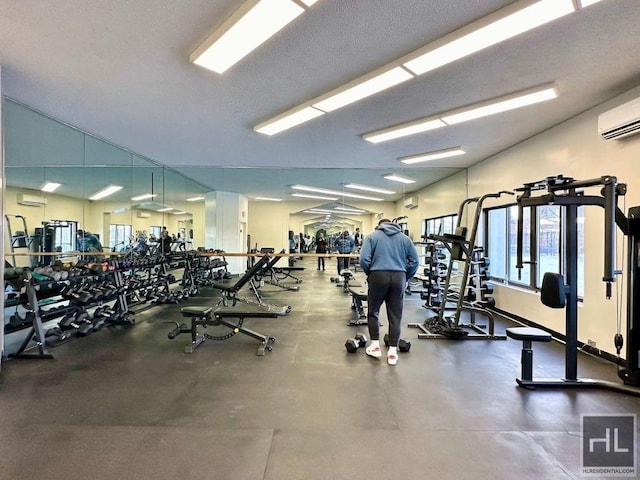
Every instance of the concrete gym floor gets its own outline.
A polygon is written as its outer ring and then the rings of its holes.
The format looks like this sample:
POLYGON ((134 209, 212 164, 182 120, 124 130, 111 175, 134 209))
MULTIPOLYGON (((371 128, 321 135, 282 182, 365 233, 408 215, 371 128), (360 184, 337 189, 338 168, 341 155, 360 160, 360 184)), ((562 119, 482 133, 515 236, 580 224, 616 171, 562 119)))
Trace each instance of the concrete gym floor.
MULTIPOLYGON (((137 316, 136 326, 102 331, 52 349, 55 360, 13 360, 3 363, 4 382, 0 387, 0 479, 137 479, 380 479, 578 479, 580 474, 582 414, 624 414, 640 412, 640 398, 604 391, 547 390, 529 391, 518 388, 514 381, 520 370, 520 341, 473 341, 417 340, 417 330, 404 328, 402 336, 412 341, 411 353, 401 354, 397 367, 366 357, 363 350, 348 355, 343 346, 345 339, 367 328, 346 326, 352 315, 348 297, 328 279, 335 274, 333 259, 325 272, 316 271, 314 258, 297 263, 305 267, 300 292, 290 292, 268 285, 260 289, 267 301, 294 307, 289 317, 245 321, 246 327, 278 337, 272 352, 256 357, 257 341, 241 334, 223 342, 207 341, 191 356, 182 352, 189 339, 186 334, 168 341, 169 321, 180 320, 179 307, 190 305, 215 305, 215 291, 207 290, 181 304, 157 307, 137 316)), ((564 368, 562 344, 535 344, 535 376, 561 376, 564 368)), ((580 375, 617 381, 613 364, 580 354, 580 375)), ((427 313, 418 294, 406 298, 405 322, 422 322, 427 313)), ((499 322, 499 334, 510 324, 499 322)))

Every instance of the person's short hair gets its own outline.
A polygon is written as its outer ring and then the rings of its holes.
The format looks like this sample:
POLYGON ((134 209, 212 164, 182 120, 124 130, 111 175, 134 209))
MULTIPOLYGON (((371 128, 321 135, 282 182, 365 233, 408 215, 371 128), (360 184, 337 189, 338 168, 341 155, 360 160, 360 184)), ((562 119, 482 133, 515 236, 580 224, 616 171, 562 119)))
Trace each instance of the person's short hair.
POLYGON ((385 218, 381 219, 378 223, 378 225, 381 225, 383 223, 390 223, 391 221, 390 219, 385 218))
POLYGON ((83 235, 85 233, 82 229, 78 229, 77 232, 78 235, 83 235))

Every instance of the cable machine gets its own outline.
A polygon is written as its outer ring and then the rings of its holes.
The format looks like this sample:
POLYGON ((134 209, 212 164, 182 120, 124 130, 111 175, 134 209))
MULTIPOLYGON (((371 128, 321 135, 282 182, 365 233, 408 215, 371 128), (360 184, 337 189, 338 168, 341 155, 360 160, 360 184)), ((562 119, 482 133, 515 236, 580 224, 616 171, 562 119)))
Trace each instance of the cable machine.
POLYGON ((547 205, 563 206, 566 219, 566 228, 564 232, 566 284, 560 275, 555 276, 563 281, 549 282, 555 291, 542 291, 542 296, 559 298, 558 303, 551 308, 566 308, 566 318, 565 377, 546 379, 521 379, 517 381, 523 387, 587 387, 608 389, 640 396, 640 390, 632 387, 640 387, 640 304, 637 300, 640 290, 640 207, 631 207, 628 218, 618 206, 618 199, 626 194, 627 184, 618 183, 615 176, 604 176, 594 179, 580 181, 559 175, 536 182, 528 183, 515 191, 521 192, 517 199, 518 210, 517 243, 517 269, 523 269, 523 208, 547 205), (578 262, 577 210, 579 206, 598 206, 604 209, 604 262, 602 279, 606 286, 606 299, 612 298, 612 284, 616 281, 615 260, 616 227, 627 236, 629 253, 627 267, 627 300, 626 363, 620 359, 620 352, 623 346, 623 338, 619 330, 615 335, 614 342, 618 355, 618 374, 627 386, 605 381, 577 377, 578 347, 578 296, 577 292, 578 262), (599 195, 585 195, 584 188, 602 187, 599 195), (545 194, 533 197, 532 192, 546 190, 545 194))

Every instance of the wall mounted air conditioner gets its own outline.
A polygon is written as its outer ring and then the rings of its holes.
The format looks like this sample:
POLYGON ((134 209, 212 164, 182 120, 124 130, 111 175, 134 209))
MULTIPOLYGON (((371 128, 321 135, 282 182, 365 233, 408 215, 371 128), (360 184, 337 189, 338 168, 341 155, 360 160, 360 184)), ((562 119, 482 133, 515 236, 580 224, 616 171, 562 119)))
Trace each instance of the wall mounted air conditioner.
POLYGON ((640 98, 638 98, 599 115, 598 120, 598 131, 602 138, 608 140, 617 139, 640 133, 640 98))
POLYGON ((418 206, 418 198, 415 196, 411 196, 413 197, 409 197, 404 200, 404 207, 407 208, 411 209, 419 207, 418 206))
POLYGON ((137 218, 150 218, 151 214, 147 212, 139 211, 137 213, 137 218))
POLYGON ((17 196, 17 203, 21 205, 30 206, 36 206, 38 207, 46 205, 47 199, 39 196, 28 194, 19 193, 17 196))

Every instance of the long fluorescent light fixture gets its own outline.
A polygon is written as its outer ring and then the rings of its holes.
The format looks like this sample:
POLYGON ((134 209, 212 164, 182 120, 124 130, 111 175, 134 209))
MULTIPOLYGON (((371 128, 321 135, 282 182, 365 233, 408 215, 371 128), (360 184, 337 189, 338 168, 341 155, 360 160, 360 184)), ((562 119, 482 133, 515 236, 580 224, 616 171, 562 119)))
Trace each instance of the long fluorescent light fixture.
POLYGON ((349 183, 344 185, 345 188, 349 188, 363 191, 367 191, 384 194, 394 194, 397 192, 386 189, 384 189, 376 187, 372 187, 364 185, 352 183, 349 183))
POLYGON ((132 201, 139 201, 148 199, 153 198, 157 196, 157 194, 152 194, 148 193, 146 194, 142 194, 131 198, 132 201))
POLYGON ((553 83, 551 83, 491 100, 447 112, 433 116, 398 125, 363 135, 363 139, 372 143, 376 143, 399 138, 426 131, 415 126, 436 121, 441 122, 442 126, 455 124, 515 109, 556 98, 558 94, 553 83))
POLYGON ((290 196, 304 198, 316 199, 334 201, 338 200, 338 197, 333 197, 317 195, 310 194, 294 193, 290 196))
POLYGON ((394 181, 406 184, 410 184, 415 183, 415 180, 409 178, 394 174, 390 174, 383 177, 384 178, 388 180, 394 181))
POLYGON ((357 101, 380 92, 401 83, 414 78, 414 75, 401 67, 396 67, 383 73, 379 74, 374 73, 372 78, 362 81, 359 79, 340 88, 338 93, 331 92, 325 96, 325 98, 312 104, 313 107, 326 112, 330 112, 357 101))
POLYGON ((165 212, 170 211, 175 209, 171 207, 167 207, 162 209, 156 210, 159 212, 165 212))
MULTIPOLYGON (((379 92, 417 76, 431 71, 557 19, 576 10, 573 0, 520 0, 508 6, 455 31, 396 60, 327 93, 304 103, 254 127, 257 132, 272 135, 379 92), (278 126, 271 134, 269 127, 276 122, 278 126), (302 117, 300 112, 307 112, 302 117), (316 112, 308 112, 311 108, 316 112)), ((582 8, 586 6, 599 0, 582 0, 582 8)))
POLYGON ((300 109, 296 109, 295 111, 289 111, 270 120, 254 127, 254 131, 270 136, 276 134, 300 124, 304 123, 319 116, 324 115, 325 112, 321 111, 310 106, 307 106, 300 109))
MULTIPOLYGON (((191 62, 220 74, 224 72, 266 41, 301 14, 305 12, 305 8, 291 0, 248 0, 190 55, 191 62)), ((308 7, 316 2, 311 0, 302 2, 308 7)))
POLYGON ((112 185, 109 186, 97 192, 88 199, 91 200, 98 200, 106 197, 115 193, 123 188, 122 186, 112 185))
POLYGON ((414 59, 403 62, 404 66, 417 75, 421 75, 445 65, 550 22, 575 11, 573 0, 542 0, 537 2, 525 1, 518 2, 482 19, 468 25, 411 54, 414 59))
POLYGON ((588 6, 592 5, 601 1, 602 0, 580 0, 581 7, 584 8, 588 6))
POLYGON ((307 191, 319 193, 323 193, 329 195, 336 195, 339 197, 346 197, 362 199, 367 200, 378 201, 382 201, 382 198, 366 196, 352 193, 348 192, 343 192, 327 189, 313 187, 301 185, 292 185, 291 188, 297 190, 307 191))
POLYGON ((466 153, 461 147, 456 147, 447 149, 403 157, 399 159, 402 163, 409 164, 414 164, 432 160, 441 159, 462 155, 466 153))
POLYGON ((182 211, 174 211, 176 212, 171 212, 172 214, 177 215, 183 215, 187 213, 188 212, 182 211))
POLYGON ((280 202, 282 201, 282 199, 266 197, 255 197, 255 200, 263 201, 280 202))
POLYGON ((60 183, 52 182, 46 182, 41 188, 40 190, 44 192, 49 192, 49 193, 53 192, 62 185, 60 183))
POLYGON ((378 143, 403 137, 432 130, 447 126, 442 120, 435 118, 428 118, 407 123, 394 127, 392 127, 363 135, 363 139, 371 143, 378 143))
POLYGON ((194 196, 196 197, 191 197, 186 199, 187 202, 193 202, 198 201, 205 200, 205 197, 203 196, 194 196))
POLYGON ((544 86, 510 95, 462 109, 456 113, 455 111, 441 116, 442 120, 447 124, 452 125, 479 118, 511 110, 557 98, 558 95, 554 85, 546 85, 544 86))
POLYGON ((334 213, 333 211, 325 209, 317 208, 311 208, 304 211, 306 213, 319 213, 326 214, 329 216, 334 213))

